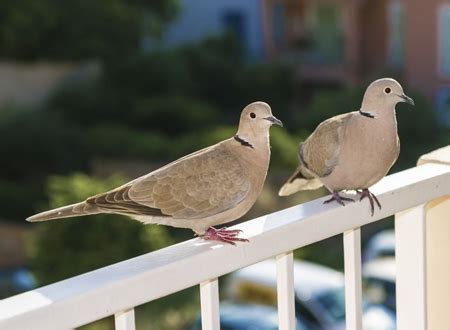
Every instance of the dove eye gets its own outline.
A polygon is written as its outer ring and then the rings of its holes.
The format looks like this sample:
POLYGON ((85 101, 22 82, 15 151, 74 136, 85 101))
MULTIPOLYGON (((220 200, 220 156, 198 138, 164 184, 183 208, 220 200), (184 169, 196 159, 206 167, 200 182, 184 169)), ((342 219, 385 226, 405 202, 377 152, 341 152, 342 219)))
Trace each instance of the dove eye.
POLYGON ((384 91, 386 94, 390 94, 391 92, 391 88, 387 87, 387 89, 386 87, 384 91))
POLYGON ((252 119, 256 118, 256 114, 252 112, 251 114, 250 112, 250 116, 252 119))

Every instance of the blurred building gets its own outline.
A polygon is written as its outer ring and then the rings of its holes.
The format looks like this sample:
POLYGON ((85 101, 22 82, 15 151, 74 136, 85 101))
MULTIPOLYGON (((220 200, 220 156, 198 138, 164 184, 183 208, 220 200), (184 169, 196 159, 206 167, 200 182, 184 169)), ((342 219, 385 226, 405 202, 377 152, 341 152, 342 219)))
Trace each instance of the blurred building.
POLYGON ((212 1, 196 0, 179 0, 181 7, 180 13, 177 19, 168 26, 162 38, 158 42, 151 38, 144 42, 144 46, 150 50, 156 47, 168 48, 198 42, 208 37, 221 35, 225 32, 230 30, 235 33, 244 47, 248 56, 254 59, 264 59, 265 53, 263 23, 263 17, 262 12, 263 8, 261 0, 216 0, 212 1))
MULTIPOLYGON (((169 48, 198 42, 208 37, 222 34, 227 31, 233 31, 241 43, 249 59, 258 61, 275 59, 293 63, 303 82, 308 84, 333 85, 363 83, 381 76, 392 76, 423 93, 436 107, 441 123, 450 126, 450 0, 340 0, 217 0, 213 1, 193 0, 179 0, 181 7, 179 16, 169 24, 159 41, 149 37, 143 40, 143 48, 149 50, 169 48)), ((0 62, 0 104, 15 103, 22 105, 41 103, 63 82, 81 77, 95 77, 99 71, 98 63, 82 65, 51 63, 32 63, 28 64, 0 62)))
POLYGON ((182 7, 180 15, 168 28, 160 43, 168 48, 198 41, 212 35, 216 35, 228 30, 234 31, 241 41, 249 57, 253 59, 276 59, 291 62, 298 68, 299 76, 305 83, 334 85, 364 82, 384 75, 396 77, 411 87, 420 91, 435 104, 441 121, 450 125, 450 0, 376 0, 250 0, 246 1, 232 0, 219 0, 207 2, 199 0, 181 0, 182 7))
POLYGON ((51 94, 64 83, 84 80, 82 81, 93 79, 99 75, 100 71, 100 64, 94 61, 88 61, 83 63, 63 62, 22 62, 6 60, 0 60, 0 106, 5 105, 26 106, 43 104, 51 94))
POLYGON ((298 61, 302 79, 307 82, 330 83, 353 83, 365 81, 384 75, 395 76, 410 87, 421 91, 429 100, 435 103, 441 122, 450 125, 450 0, 431 0, 426 2, 419 0, 347 0, 343 1, 325 0, 316 1, 306 0, 264 0, 263 5, 265 31, 270 31, 265 37, 266 50, 269 58, 280 57, 298 61))

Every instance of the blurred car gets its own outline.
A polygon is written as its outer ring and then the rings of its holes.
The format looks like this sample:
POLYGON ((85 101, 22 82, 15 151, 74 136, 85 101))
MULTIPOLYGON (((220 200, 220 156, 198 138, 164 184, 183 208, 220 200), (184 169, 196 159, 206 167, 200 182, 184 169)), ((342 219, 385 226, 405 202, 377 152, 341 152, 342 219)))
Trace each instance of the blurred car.
MULTIPOLYGON (((220 326, 221 330, 278 330, 278 316, 276 307, 271 306, 252 304, 241 304, 223 303, 220 304, 220 326)), ((201 320, 199 315, 190 330, 201 330, 201 320)), ((297 320, 296 330, 309 330, 297 320)))
POLYGON ((10 268, 4 268, 0 269, 0 299, 2 299, 19 293, 33 289, 37 286, 34 278, 28 269, 24 267, 12 267, 10 268))
MULTIPOLYGON (((297 316, 308 330, 322 329, 327 330, 345 330, 345 306, 344 275, 340 272, 324 266, 304 261, 294 261, 294 276, 295 298, 297 316)), ((237 271, 230 275, 228 293, 230 299, 240 303, 255 303, 271 305, 276 305, 277 295, 276 291, 277 281, 275 260, 267 260, 237 271)), ((395 323, 395 316, 385 310, 385 306, 377 306, 373 304, 364 304, 363 324, 365 329, 391 329, 383 325, 395 323)))
POLYGON ((363 330, 396 330, 396 316, 394 312, 387 308, 382 305, 369 305, 364 313, 363 326, 363 330))
POLYGON ((363 268, 364 289, 366 297, 371 304, 383 305, 395 314, 396 310, 396 289, 395 285, 396 277, 396 269, 395 258, 391 257, 386 257, 373 260, 365 264, 363 268))
POLYGON ((378 258, 389 257, 395 257, 395 235, 394 230, 390 229, 381 231, 372 236, 367 243, 363 253, 363 263, 365 263, 378 258))

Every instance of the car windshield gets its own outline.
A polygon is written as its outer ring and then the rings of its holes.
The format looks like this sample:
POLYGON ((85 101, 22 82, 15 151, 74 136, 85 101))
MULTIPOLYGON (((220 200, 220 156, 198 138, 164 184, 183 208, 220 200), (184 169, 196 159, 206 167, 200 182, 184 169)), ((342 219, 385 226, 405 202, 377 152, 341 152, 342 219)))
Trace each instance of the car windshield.
POLYGON ((333 322, 341 321, 345 319, 345 297, 344 288, 340 288, 331 290, 324 292, 317 296, 317 300, 323 309, 328 312, 328 317, 332 319, 333 322))

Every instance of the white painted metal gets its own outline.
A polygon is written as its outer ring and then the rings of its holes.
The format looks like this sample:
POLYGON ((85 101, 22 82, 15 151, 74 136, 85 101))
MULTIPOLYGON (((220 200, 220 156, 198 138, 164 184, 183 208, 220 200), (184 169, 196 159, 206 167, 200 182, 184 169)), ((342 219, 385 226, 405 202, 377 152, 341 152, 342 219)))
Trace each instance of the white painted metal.
POLYGON ((345 285, 346 324, 347 330, 362 330, 362 289, 361 278, 362 280, 361 271, 361 239, 360 228, 350 230, 343 232, 344 250, 345 285))
POLYGON ((202 329, 215 330, 220 330, 220 323, 219 300, 219 292, 218 279, 217 278, 200 283, 201 310, 202 329))
POLYGON ((244 231, 244 236, 250 239, 249 243, 231 246, 215 242, 206 242, 196 239, 191 240, 94 271, 0 301, 0 329, 46 329, 44 330, 75 328, 115 313, 159 298, 263 260, 327 238, 364 225, 445 195, 450 194, 450 166, 438 164, 427 164, 388 176, 371 189, 378 196, 383 208, 372 217, 370 214, 368 201, 350 204, 345 207, 335 204, 323 205, 323 198, 293 207, 242 223, 238 227, 244 231))
POLYGON ((396 259, 396 295, 397 317, 397 328, 400 330, 427 330, 426 283, 426 235, 425 212, 425 205, 420 205, 396 214, 395 219, 396 259))
POLYGON ((276 256, 277 272, 277 285, 278 307, 279 330, 292 330, 296 328, 295 304, 294 283, 293 258, 293 251, 276 256))
POLYGON ((135 316, 134 309, 129 309, 115 314, 115 329, 118 330, 135 330, 135 316))

